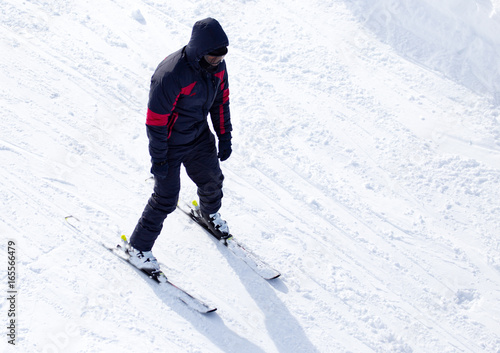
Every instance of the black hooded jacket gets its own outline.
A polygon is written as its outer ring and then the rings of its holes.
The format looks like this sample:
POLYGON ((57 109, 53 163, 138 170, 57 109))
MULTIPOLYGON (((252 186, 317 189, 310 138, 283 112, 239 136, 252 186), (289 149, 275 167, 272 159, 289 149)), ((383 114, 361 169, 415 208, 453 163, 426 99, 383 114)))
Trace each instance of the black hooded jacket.
POLYGON ((229 45, 227 36, 220 25, 215 19, 208 18, 195 23, 189 43, 184 47, 168 56, 160 63, 152 77, 150 90, 146 123, 149 141, 149 150, 153 162, 167 161, 168 146, 175 146, 190 145, 209 128, 207 118, 209 112, 216 133, 220 139, 229 138, 232 128, 230 119, 228 78, 225 61, 221 62, 214 73, 209 72, 200 66, 200 59, 205 55, 214 50, 229 45))

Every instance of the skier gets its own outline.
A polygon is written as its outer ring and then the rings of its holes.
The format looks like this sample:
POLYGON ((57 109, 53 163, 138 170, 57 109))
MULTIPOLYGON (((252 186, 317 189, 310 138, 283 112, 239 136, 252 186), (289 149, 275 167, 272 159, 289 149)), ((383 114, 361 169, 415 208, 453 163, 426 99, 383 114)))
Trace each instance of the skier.
POLYGON ((219 165, 219 159, 224 162, 231 154, 231 135, 232 127, 230 119, 228 79, 224 58, 228 50, 229 41, 219 22, 211 17, 194 23, 190 40, 186 46, 168 56, 160 63, 152 77, 151 82, 146 123, 149 148, 152 164, 151 171, 155 181, 154 190, 130 238, 130 246, 127 250, 132 264, 141 269, 160 271, 159 266, 151 250, 162 228, 165 217, 176 209, 180 188, 180 173, 181 163, 185 167, 187 174, 197 184, 199 201, 199 212, 207 226, 221 238, 229 237, 229 228, 218 212, 221 206, 223 175, 219 165), (212 124, 218 138, 218 153, 214 134, 210 131, 207 117, 210 112, 212 124))

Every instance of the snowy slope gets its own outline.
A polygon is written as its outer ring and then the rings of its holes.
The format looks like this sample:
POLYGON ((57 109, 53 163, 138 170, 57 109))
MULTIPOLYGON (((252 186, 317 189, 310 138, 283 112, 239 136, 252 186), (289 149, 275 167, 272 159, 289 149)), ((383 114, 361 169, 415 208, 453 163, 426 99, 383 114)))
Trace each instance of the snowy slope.
MULTIPOLYGON (((0 343, 3 352, 500 352, 500 141, 498 0, 394 1, 390 0, 238 1, 72 0, 0 1, 1 86, 0 257, 6 263, 7 239, 16 240, 18 256, 18 346, 8 346, 5 333, 0 343), (284 274, 280 280, 265 282, 177 212, 169 216, 154 251, 171 279, 218 308, 217 313, 205 316, 193 312, 136 274, 96 243, 116 241, 120 234, 130 234, 150 194, 149 161, 144 123, 150 76, 159 62, 168 54, 187 43, 193 22, 211 15, 219 20, 230 38, 229 67, 235 152, 222 166, 226 176, 223 215, 238 238, 284 274), (80 219, 81 234, 63 220, 70 214, 80 219)), ((184 175, 182 197, 192 198, 196 189, 184 175)), ((0 300, 2 323, 6 333, 8 301, 0 300)), ((3 292, 7 292, 6 266, 1 269, 3 292)))

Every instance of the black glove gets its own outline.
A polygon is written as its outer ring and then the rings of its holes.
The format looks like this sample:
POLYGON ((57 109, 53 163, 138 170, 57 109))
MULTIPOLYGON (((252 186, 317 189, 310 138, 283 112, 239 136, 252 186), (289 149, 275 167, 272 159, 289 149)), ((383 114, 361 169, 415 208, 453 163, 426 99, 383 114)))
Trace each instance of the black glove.
POLYGON ((222 161, 224 161, 228 159, 232 152, 231 143, 231 135, 230 133, 226 133, 226 134, 219 136, 219 147, 218 158, 222 161))
POLYGON ((166 178, 166 177, 168 173, 168 165, 167 161, 163 161, 161 162, 154 162, 152 163, 151 172, 155 177, 162 179, 166 178))

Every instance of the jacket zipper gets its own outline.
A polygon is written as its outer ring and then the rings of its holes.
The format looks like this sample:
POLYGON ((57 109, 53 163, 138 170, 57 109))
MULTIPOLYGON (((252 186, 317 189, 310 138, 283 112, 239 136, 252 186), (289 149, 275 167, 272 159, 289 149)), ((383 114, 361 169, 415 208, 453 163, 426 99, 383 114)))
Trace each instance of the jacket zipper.
POLYGON ((207 72, 204 76, 205 81, 207 89, 207 96, 206 101, 204 107, 204 111, 205 117, 208 116, 209 110, 211 107, 215 99, 216 95, 216 86, 215 77, 212 75, 208 73, 207 72))

